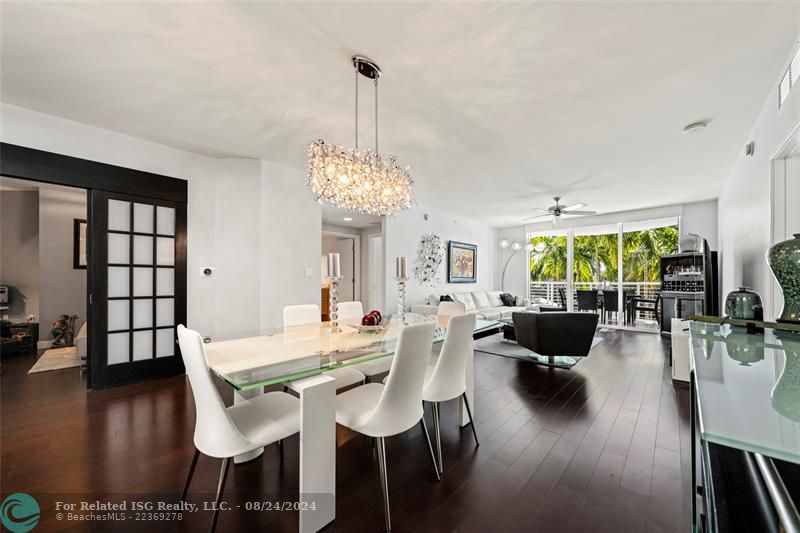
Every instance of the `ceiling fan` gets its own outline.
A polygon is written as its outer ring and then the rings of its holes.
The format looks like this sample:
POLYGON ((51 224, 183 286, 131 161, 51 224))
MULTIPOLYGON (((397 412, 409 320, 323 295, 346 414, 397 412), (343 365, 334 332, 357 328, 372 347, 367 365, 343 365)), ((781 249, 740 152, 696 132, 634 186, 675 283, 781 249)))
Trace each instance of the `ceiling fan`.
POLYGON ((596 211, 580 210, 588 204, 582 203, 578 203, 574 205, 568 206, 561 204, 560 203, 561 196, 556 196, 552 198, 555 202, 555 205, 551 206, 546 209, 542 208, 534 208, 534 210, 545 211, 544 214, 534 216, 523 219, 523 221, 531 221, 548 217, 552 217, 554 223, 561 215, 591 215, 596 214, 596 211))

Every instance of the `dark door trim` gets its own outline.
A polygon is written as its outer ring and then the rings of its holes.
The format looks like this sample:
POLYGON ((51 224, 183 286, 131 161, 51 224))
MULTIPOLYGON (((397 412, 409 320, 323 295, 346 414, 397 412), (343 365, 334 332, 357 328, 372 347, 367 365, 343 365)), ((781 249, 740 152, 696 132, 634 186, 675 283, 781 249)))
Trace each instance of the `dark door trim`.
POLYGON ((0 143, 0 172, 3 176, 89 189, 97 189, 112 192, 130 194, 182 203, 187 203, 188 195, 188 185, 186 180, 64 155, 6 143, 0 143))
MULTIPOLYGON (((92 190, 133 195, 176 203, 184 221, 188 197, 188 184, 186 180, 45 151, 6 143, 0 143, 0 175, 8 177, 87 189, 87 218, 90 222, 88 229, 88 242, 92 243, 91 228, 93 219, 92 190)), ((92 369, 93 354, 92 343, 90 338, 87 373, 87 384, 91 388, 108 386, 132 379, 145 379, 149 377, 161 377, 158 372, 151 376, 136 372, 129 376, 107 376, 109 383, 100 383, 99 376, 93 376, 92 369)), ((89 267, 87 279, 87 319, 90 330, 96 327, 90 295, 94 292, 101 292, 98 287, 101 276, 93 275, 96 268, 89 267)), ((175 318, 186 318, 186 278, 182 280, 176 279, 176 291, 180 291, 181 299, 176 298, 175 318), (182 305, 178 309, 178 300, 182 305)), ((166 359, 155 364, 165 366, 156 370, 168 373, 181 371, 182 366, 176 367, 166 359)), ((87 263, 93 266, 92 245, 87 247, 87 263)), ((184 239, 182 249, 185 250, 185 225, 182 225, 180 237, 176 232, 176 238, 184 239)), ((185 252, 180 252, 175 260, 185 264, 185 252)), ((180 359, 178 351, 175 356, 180 359)))

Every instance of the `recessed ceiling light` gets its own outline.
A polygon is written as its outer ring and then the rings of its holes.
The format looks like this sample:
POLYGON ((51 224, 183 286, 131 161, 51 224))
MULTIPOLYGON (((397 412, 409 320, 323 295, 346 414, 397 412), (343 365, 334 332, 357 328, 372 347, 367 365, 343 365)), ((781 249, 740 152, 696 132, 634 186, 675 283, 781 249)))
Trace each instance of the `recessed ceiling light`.
POLYGON ((343 220, 348 222, 353 220, 352 217, 344 217, 343 220))
POLYGON ((682 133, 686 134, 693 133, 700 131, 705 128, 709 125, 709 121, 699 121, 687 125, 683 128, 682 133))

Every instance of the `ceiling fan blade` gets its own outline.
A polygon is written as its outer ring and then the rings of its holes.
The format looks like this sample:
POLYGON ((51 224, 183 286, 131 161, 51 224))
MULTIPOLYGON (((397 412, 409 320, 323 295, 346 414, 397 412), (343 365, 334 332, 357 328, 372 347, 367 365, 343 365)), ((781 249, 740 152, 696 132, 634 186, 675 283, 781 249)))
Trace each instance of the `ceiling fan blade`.
POLYGON ((531 209, 534 211, 540 211, 546 212, 550 211, 546 208, 540 208, 536 207, 531 209))
POLYGON ((538 219, 541 219, 552 216, 552 214, 548 213, 547 214, 539 215, 522 219, 522 221, 530 221, 538 219))
POLYGON ((565 207, 564 206, 562 210, 568 211, 571 210, 578 210, 583 208, 587 206, 587 204, 585 203, 576 203, 576 204, 569 206, 565 207))
POLYGON ((582 211, 584 210, 572 211, 564 210, 563 209, 562 214, 569 215, 590 215, 597 214, 597 212, 595 211, 582 211))

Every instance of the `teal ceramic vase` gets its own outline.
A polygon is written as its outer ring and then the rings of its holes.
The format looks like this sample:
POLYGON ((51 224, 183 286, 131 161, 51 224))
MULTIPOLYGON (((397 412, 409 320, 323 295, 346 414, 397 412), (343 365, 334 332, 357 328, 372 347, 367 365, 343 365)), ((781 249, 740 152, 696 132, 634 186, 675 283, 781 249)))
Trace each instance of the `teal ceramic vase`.
POLYGON ((771 247, 767 254, 768 263, 782 291, 784 302, 783 309, 777 321, 784 322, 800 322, 800 234, 794 234, 794 238, 776 244, 771 247))
POLYGON ((754 320, 757 310, 762 308, 762 301, 760 296, 746 287, 740 287, 738 290, 730 292, 726 297, 725 308, 725 312, 730 318, 745 320, 754 320))

